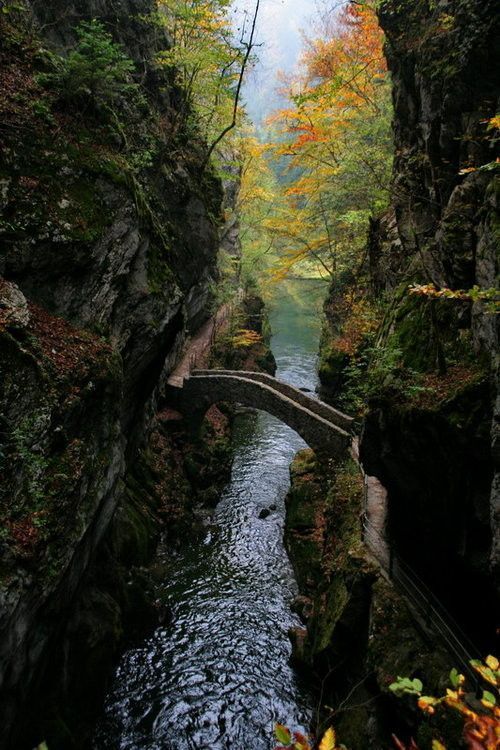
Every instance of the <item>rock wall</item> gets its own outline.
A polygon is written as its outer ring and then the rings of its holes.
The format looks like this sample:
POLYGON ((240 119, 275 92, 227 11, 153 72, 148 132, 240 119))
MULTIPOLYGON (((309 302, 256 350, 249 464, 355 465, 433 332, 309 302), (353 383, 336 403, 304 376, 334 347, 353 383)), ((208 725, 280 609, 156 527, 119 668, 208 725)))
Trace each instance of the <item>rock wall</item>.
POLYGON ((484 630, 467 622, 484 647, 491 646, 494 624, 486 615, 491 606, 492 581, 498 580, 498 473, 498 414, 495 404, 498 392, 498 316, 472 292, 465 301, 413 298, 400 291, 411 282, 455 290, 498 289, 498 175, 495 131, 489 122, 497 111, 500 85, 493 61, 500 39, 499 19, 493 3, 470 0, 403 2, 384 1, 378 14, 387 38, 385 50, 393 82, 395 155, 391 210, 371 227, 370 268, 374 293, 388 292, 393 301, 379 336, 379 344, 389 346, 397 339, 405 364, 426 377, 420 399, 407 394, 404 402, 387 388, 371 401, 360 451, 368 472, 377 474, 389 489, 389 525, 395 542, 444 593, 448 589, 448 603, 459 612, 464 581, 481 593, 485 604, 484 630), (455 584, 443 570, 448 565, 455 573, 455 584), (408 516, 412 519, 411 535, 408 530, 408 516))
POLYGON ((384 750, 391 745, 391 734, 396 733, 402 738, 417 737, 418 711, 409 711, 391 693, 389 686, 396 675, 425 675, 426 686, 437 686, 450 667, 450 662, 437 643, 433 643, 419 627, 405 601, 382 575, 379 567, 362 542, 363 481, 358 467, 352 459, 327 463, 320 462, 310 449, 298 453, 291 467, 291 489, 287 497, 287 508, 285 541, 298 581, 300 593, 293 605, 305 626, 292 629, 293 660, 317 690, 317 709, 315 732, 319 737, 333 723, 340 741, 353 750, 384 750))
MULTIPOLYGON (((386 36, 385 50, 393 85, 395 157, 390 204, 386 213, 370 222, 366 271, 355 287, 380 317, 350 351, 335 346, 346 320, 341 297, 350 280, 335 280, 326 304, 327 322, 322 338, 320 370, 324 397, 357 416, 361 431, 360 454, 364 471, 379 478, 388 490, 387 536, 394 550, 420 574, 477 645, 480 653, 494 652, 499 575, 498 418, 498 315, 492 312, 499 288, 498 131, 491 121, 498 110, 500 84, 494 59, 500 44, 498 11, 493 2, 474 0, 382 0, 377 11, 386 36), (409 285, 421 285, 420 293, 410 294, 409 285)), ((379 747, 384 727, 417 738, 416 719, 385 697, 388 674, 415 674, 438 685, 440 669, 445 674, 447 657, 431 649, 404 613, 404 602, 380 580, 374 584, 369 572, 357 570, 358 587, 352 584, 353 553, 342 559, 335 553, 348 538, 355 553, 357 542, 342 515, 348 493, 329 489, 333 510, 324 507, 324 489, 314 466, 294 475, 289 509, 289 547, 294 561, 306 572, 297 576, 310 600, 306 605, 307 631, 295 635, 296 653, 323 676, 335 710, 341 703, 343 678, 363 703, 370 693, 381 695, 358 719, 338 713, 339 738, 351 747, 379 747), (361 688, 355 686, 372 669, 361 688), (318 534, 317 519, 325 519, 318 534)), ((330 483, 340 467, 332 467, 323 482, 330 483)), ((451 736, 445 745, 456 746, 460 740, 451 736)), ((419 746, 430 742, 422 733, 419 746)))
MULTIPOLYGON (((263 371, 274 375, 276 371, 276 363, 270 347, 271 330, 264 301, 255 290, 249 289, 242 293, 241 297, 231 306, 228 317, 221 329, 216 332, 214 344, 211 355, 210 362, 211 368, 216 368, 253 371, 263 371)), ((230 225, 235 230, 231 218, 230 225)))
MULTIPOLYGON (((187 119, 182 94, 173 84, 171 72, 154 65, 155 52, 168 46, 168 37, 153 21, 153 1, 115 2, 44 3, 34 0, 22 11, 8 7, 0 19, 0 118, 0 346, 1 352, 0 421, 0 511, 2 516, 0 598, 0 735, 2 747, 29 748, 43 739, 41 712, 57 716, 53 706, 81 682, 75 704, 61 719, 71 723, 88 697, 88 678, 93 678, 96 690, 123 630, 123 610, 139 612, 143 598, 141 582, 126 590, 127 566, 145 564, 157 537, 159 512, 163 508, 162 526, 175 526, 175 511, 160 498, 157 461, 167 461, 169 450, 159 450, 154 428, 165 375, 173 368, 187 332, 206 318, 216 267, 222 189, 209 170, 200 171, 205 149, 187 119), (129 80, 134 95, 117 97, 109 108, 68 104, 42 80, 53 68, 48 50, 66 55, 75 42, 75 23, 97 17, 135 64, 129 80)), ((51 747, 77 747, 85 740, 61 725, 50 730, 51 747)))
POLYGON ((500 579, 498 567, 499 504, 498 491, 498 316, 492 312, 498 281, 498 130, 491 121, 498 109, 499 81, 494 59, 499 45, 499 16, 493 3, 474 0, 384 0, 377 11, 386 36, 385 50, 393 86, 395 156, 390 206, 384 215, 371 221, 365 280, 368 297, 382 313, 376 329, 358 343, 350 356, 334 348, 339 323, 338 290, 333 288, 326 308, 333 311, 323 342, 321 373, 332 401, 357 410, 362 425, 361 458, 367 473, 378 476, 389 491, 388 533, 396 549, 427 579, 482 649, 494 648, 493 598, 500 579), (463 587, 476 592, 483 605, 481 618, 463 603, 463 587), (421 285, 420 294, 410 294, 409 285, 421 285))

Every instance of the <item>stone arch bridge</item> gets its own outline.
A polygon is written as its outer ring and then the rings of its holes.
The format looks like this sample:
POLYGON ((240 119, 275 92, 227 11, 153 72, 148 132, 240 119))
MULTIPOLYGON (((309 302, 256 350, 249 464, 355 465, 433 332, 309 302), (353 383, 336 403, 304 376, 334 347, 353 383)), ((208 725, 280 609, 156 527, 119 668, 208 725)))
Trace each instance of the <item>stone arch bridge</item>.
POLYGON ((302 391, 267 374, 245 371, 215 370, 195 370, 176 387, 171 385, 170 392, 179 410, 187 416, 201 418, 212 404, 222 401, 236 403, 266 411, 281 420, 297 432, 313 450, 342 457, 350 448, 352 441, 352 418, 324 403, 307 395, 302 391))

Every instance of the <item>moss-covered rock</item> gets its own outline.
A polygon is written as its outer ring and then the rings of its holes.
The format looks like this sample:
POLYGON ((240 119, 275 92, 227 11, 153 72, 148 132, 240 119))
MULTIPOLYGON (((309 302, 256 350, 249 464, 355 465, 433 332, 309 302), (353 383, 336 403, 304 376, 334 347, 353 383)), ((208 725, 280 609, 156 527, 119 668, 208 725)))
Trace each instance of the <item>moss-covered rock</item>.
POLYGON ((263 371, 273 375, 276 371, 276 363, 270 347, 271 331, 265 308, 265 304, 261 297, 250 291, 238 302, 232 308, 230 317, 218 333, 212 350, 210 364, 213 367, 236 370, 263 371))
MULTIPOLYGON (((139 571, 151 558, 161 531, 172 540, 193 525, 192 504, 172 503, 180 487, 182 500, 190 493, 187 478, 174 466, 177 449, 154 426, 164 376, 173 368, 188 328, 193 331, 208 315, 216 269, 222 188, 210 168, 202 168, 206 151, 191 118, 181 116, 185 103, 170 70, 157 68, 154 56, 170 42, 152 21, 153 1, 52 3, 29 0, 4 7, 0 16, 0 274, 0 512, 2 516, 0 587, 0 734, 2 747, 36 746, 43 738, 41 716, 54 717, 51 749, 84 743, 83 731, 74 733, 85 689, 97 699, 105 685, 105 673, 123 642, 127 617, 133 630, 143 621, 152 623, 149 585, 139 571), (97 17, 111 37, 109 42, 129 61, 112 103, 58 89, 55 75, 76 42, 76 25, 97 17)), ((212 463, 223 463, 224 448, 218 443, 212 463)))
POLYGON ((437 691, 452 665, 439 647, 422 634, 418 623, 401 597, 382 575, 378 566, 363 547, 361 539, 361 519, 363 484, 358 466, 350 459, 338 466, 319 464, 311 450, 298 453, 292 465, 292 485, 287 500, 286 543, 297 577, 301 594, 306 598, 297 603, 307 628, 293 628, 290 633, 295 664, 306 672, 319 694, 320 731, 333 723, 342 742, 354 750, 386 748, 393 732, 416 732, 421 717, 415 708, 397 700, 388 688, 398 675, 426 675, 426 684, 437 691))

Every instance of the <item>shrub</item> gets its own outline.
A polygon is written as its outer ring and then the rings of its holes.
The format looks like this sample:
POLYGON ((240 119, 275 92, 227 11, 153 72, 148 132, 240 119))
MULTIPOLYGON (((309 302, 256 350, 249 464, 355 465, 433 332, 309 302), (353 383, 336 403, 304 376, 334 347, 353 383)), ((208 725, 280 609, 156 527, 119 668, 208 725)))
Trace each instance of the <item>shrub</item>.
POLYGON ((114 42, 111 36, 100 21, 94 19, 87 22, 81 22, 76 29, 78 39, 76 47, 65 57, 50 55, 53 71, 39 76, 39 82, 57 91, 61 99, 90 101, 93 106, 110 105, 116 100, 126 95, 138 92, 138 86, 129 78, 134 69, 134 64, 118 44, 114 42))

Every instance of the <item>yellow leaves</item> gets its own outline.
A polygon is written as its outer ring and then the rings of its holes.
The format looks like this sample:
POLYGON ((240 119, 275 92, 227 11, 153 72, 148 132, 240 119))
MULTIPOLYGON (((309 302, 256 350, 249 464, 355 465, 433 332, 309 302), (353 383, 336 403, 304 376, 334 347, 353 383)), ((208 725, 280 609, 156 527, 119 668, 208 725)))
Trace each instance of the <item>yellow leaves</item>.
POLYGON ((239 329, 233 337, 232 342, 233 346, 237 348, 247 348, 259 343, 262 341, 262 336, 256 332, 248 329, 239 329))
MULTIPOLYGON (((500 746, 500 709, 496 704, 496 695, 488 690, 484 690, 480 703, 466 690, 462 686, 465 682, 465 678, 455 668, 450 671, 450 679, 453 689, 447 689, 445 695, 440 697, 428 696, 422 696, 418 685, 414 685, 408 678, 401 678, 389 688, 398 693, 412 693, 418 695, 418 706, 425 713, 430 715, 434 714, 437 707, 447 708, 464 718, 463 737, 466 746, 472 750, 497 750, 500 746)), ((484 661, 472 660, 470 664, 481 677, 498 687, 500 683, 499 660, 490 654, 484 661)), ((432 740, 432 750, 446 750, 445 746, 437 737, 432 740)))
POLYGON ((450 672, 449 678, 451 683, 454 688, 458 689, 465 683, 465 678, 463 674, 460 674, 456 668, 453 668, 450 672))
POLYGON ((325 733, 321 741, 319 746, 319 750, 336 750, 336 735, 334 730, 331 726, 325 733))
POLYGON ((455 17, 447 13, 441 13, 438 19, 438 26, 436 30, 438 32, 447 32, 451 30, 455 24, 455 17))
POLYGON ((492 693, 488 691, 484 691, 482 697, 481 702, 484 707, 488 709, 494 709, 496 702, 496 698, 492 693))
MULTIPOLYGON (((447 299, 474 302, 484 302, 486 312, 496 313, 500 312, 500 295, 499 290, 495 288, 483 289, 476 285, 470 289, 466 290, 462 289, 452 290, 446 287, 439 289, 433 284, 422 285, 415 284, 408 286, 409 294, 438 299, 447 299)), ((478 664, 485 668, 479 661, 478 664)))
POLYGON ((173 42, 171 47, 157 54, 157 64, 172 68, 177 79, 184 89, 185 96, 196 113, 202 135, 210 142, 232 115, 234 103, 233 84, 239 73, 244 51, 237 41, 233 41, 228 5, 224 0, 208 0, 204 2, 187 0, 159 0, 160 10, 158 17, 168 30, 173 42))
MULTIPOLYGON (((278 124, 284 134, 298 136, 292 143, 287 138, 288 154, 306 149, 312 144, 327 144, 337 139, 339 134, 348 132, 354 116, 361 112, 379 112, 377 100, 381 97, 380 82, 386 75, 386 62, 382 51, 383 37, 374 10, 348 5, 340 15, 336 33, 327 26, 325 37, 308 41, 308 47, 303 59, 304 73, 301 79, 290 83, 289 97, 296 105, 295 109, 284 109, 272 118, 271 122, 278 124)), ((281 153, 286 153, 286 146, 281 143, 277 145, 281 153)))
POLYGON ((375 81, 386 73, 386 62, 382 51, 383 37, 374 9, 366 5, 358 5, 350 4, 339 14, 336 34, 324 38, 309 40, 309 47, 303 58, 313 90, 336 100, 344 107, 353 107, 370 105, 376 98, 375 81))
POLYGON ((335 349, 345 354, 350 355, 354 354, 360 344, 367 335, 375 331, 379 324, 379 317, 376 309, 366 297, 361 294, 352 293, 348 293, 338 302, 339 312, 343 321, 342 328, 339 334, 335 339, 333 343, 335 349))
POLYGON ((271 221, 266 222, 266 229, 271 235, 279 256, 274 278, 282 280, 299 262, 303 269, 311 267, 315 276, 327 277, 353 270, 361 266, 361 254, 366 243, 367 216, 385 208, 390 170, 390 94, 382 48, 383 37, 373 6, 347 4, 339 14, 325 15, 323 28, 315 31, 319 38, 306 40, 306 52, 303 57, 301 74, 285 82, 290 103, 268 121, 277 131, 274 158, 287 167, 281 183, 284 205, 272 212, 271 221))
POLYGON ((491 655, 488 655, 485 660, 486 665, 492 670, 494 671, 498 671, 500 666, 500 664, 499 660, 495 657, 491 655))
POLYGON ((499 660, 495 657, 490 655, 485 658, 484 663, 478 660, 472 660, 471 664, 475 671, 485 680, 490 684, 497 688, 500 688, 500 681, 499 660))
POLYGON ((500 129, 500 114, 497 114, 497 115, 489 119, 488 124, 488 129, 500 129))

